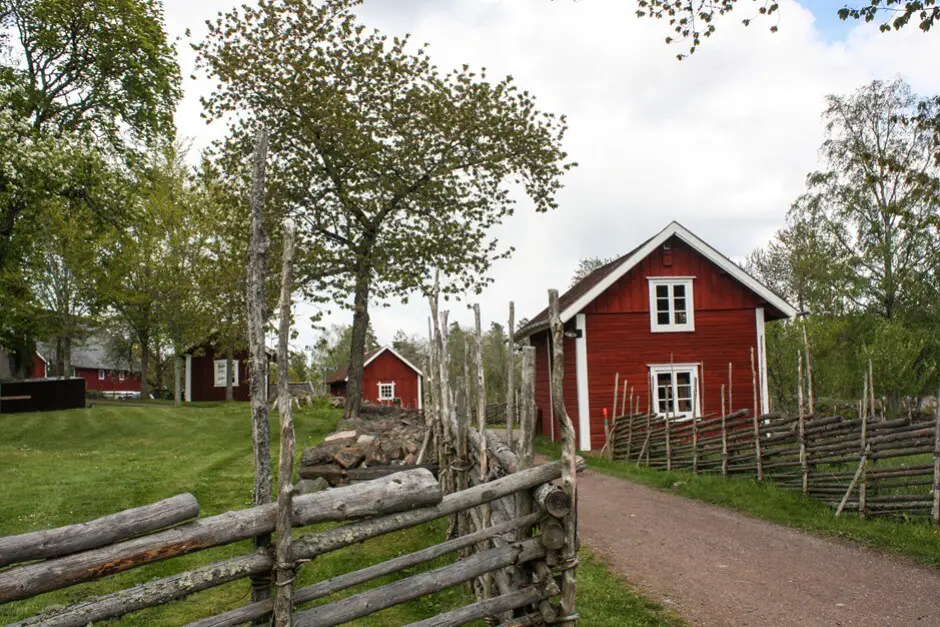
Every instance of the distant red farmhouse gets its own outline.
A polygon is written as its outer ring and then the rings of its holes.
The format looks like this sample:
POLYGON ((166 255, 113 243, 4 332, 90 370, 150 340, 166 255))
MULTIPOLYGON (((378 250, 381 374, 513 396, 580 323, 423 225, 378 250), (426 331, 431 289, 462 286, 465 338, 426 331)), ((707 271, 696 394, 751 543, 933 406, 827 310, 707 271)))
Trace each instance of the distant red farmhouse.
MULTIPOLYGON (((366 354, 362 387, 362 400, 373 404, 398 405, 407 409, 419 409, 423 407, 422 395, 423 375, 420 370, 389 346, 386 346, 366 354)), ((338 370, 329 377, 327 381, 333 396, 345 397, 348 378, 348 365, 338 370)))
MULTIPOLYGON (((184 398, 185 402, 204 401, 222 401, 226 400, 227 368, 227 361, 225 353, 218 353, 212 345, 208 343, 192 349, 185 357, 184 386, 184 398)), ((250 401, 249 353, 246 349, 233 353, 233 401, 250 401)), ((274 354, 270 349, 266 349, 269 362, 273 360, 274 354)), ((265 395, 267 399, 268 390, 265 395)))
MULTIPOLYGON (((85 379, 85 391, 95 391, 107 396, 139 397, 141 388, 140 370, 139 365, 113 355, 108 349, 107 338, 97 333, 81 341, 76 341, 71 350, 72 375, 85 379)), ((57 376, 55 369, 56 357, 54 345, 40 342, 34 355, 31 376, 37 378, 57 376)))
MULTIPOLYGON (((568 413, 574 422, 580 450, 600 449, 604 443, 603 409, 612 410, 615 374, 632 389, 642 412, 651 404, 656 413, 684 421, 693 415, 718 414, 721 408, 720 388, 727 383, 731 364, 734 408, 753 408, 751 352, 756 362, 759 411, 767 412, 769 406, 764 322, 793 317, 798 312, 783 299, 681 225, 675 222, 629 253, 594 271, 560 297, 560 315, 565 327, 565 363, 564 396, 568 413)), ((517 340, 528 337, 536 350, 536 398, 541 432, 558 439, 560 430, 551 410, 549 370, 551 345, 546 309, 519 330, 517 340)))

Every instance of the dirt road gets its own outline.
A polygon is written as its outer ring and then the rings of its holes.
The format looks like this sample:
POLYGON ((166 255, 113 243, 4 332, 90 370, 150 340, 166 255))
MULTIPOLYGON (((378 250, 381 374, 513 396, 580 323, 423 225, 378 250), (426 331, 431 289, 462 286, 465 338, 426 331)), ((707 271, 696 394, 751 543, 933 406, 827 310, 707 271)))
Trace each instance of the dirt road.
POLYGON ((579 522, 583 542, 652 598, 658 599, 696 625, 776 626, 793 625, 940 625, 940 571, 857 546, 821 539, 798 531, 753 519, 733 512, 588 471, 579 480, 579 522))

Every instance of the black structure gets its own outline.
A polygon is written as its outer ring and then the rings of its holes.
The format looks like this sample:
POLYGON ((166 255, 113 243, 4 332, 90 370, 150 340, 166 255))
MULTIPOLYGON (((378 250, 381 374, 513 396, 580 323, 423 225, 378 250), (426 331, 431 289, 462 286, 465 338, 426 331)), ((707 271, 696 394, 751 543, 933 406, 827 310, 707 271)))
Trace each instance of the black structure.
POLYGON ((6 414, 37 411, 49 411, 78 408, 83 408, 85 404, 85 380, 79 376, 71 378, 50 378, 0 382, 0 414, 6 414))

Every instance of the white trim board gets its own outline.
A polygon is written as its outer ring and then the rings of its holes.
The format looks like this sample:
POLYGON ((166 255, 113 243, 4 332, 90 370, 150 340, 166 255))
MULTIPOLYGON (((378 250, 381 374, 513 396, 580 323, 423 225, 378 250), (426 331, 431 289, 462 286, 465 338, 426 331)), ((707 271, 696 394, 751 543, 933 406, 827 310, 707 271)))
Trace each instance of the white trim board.
POLYGON ((769 414, 769 387, 767 366, 766 351, 765 316, 764 307, 755 309, 757 342, 757 366, 759 375, 760 395, 760 409, 762 414, 769 414))
POLYGON ((788 317, 792 318, 798 313, 796 309, 723 255, 677 222, 673 221, 664 229, 650 240, 588 291, 561 312, 561 321, 566 322, 580 312, 595 299, 602 294, 618 280, 673 236, 677 237, 783 313, 788 317))
POLYGON ((580 451, 591 451, 591 436, 588 369, 587 362, 587 354, 586 315, 578 313, 575 319, 575 324, 580 333, 575 341, 576 359, 577 392, 580 451))

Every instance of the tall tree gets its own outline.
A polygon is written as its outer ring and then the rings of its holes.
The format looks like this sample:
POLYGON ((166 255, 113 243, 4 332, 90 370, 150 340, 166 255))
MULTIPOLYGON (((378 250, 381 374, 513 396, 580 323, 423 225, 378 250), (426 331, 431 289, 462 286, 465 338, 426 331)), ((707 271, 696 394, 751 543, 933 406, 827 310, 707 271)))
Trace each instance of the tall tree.
MULTIPOLYGON (((0 98, 3 108, 29 125, 19 133, 20 142, 65 132, 88 132, 114 148, 138 140, 148 141, 172 133, 174 107, 181 96, 180 75, 173 47, 168 43, 163 24, 162 3, 148 0, 0 0, 0 28, 13 35, 5 39, 0 71, 0 98)), ((29 212, 39 209, 34 203, 4 202, 0 204, 0 271, 6 266, 14 230, 28 221, 29 212)), ((85 199, 93 209, 98 206, 81 185, 60 186, 58 194, 85 199)))
POLYGON ((579 260, 578 265, 571 278, 569 286, 572 287, 586 277, 596 270, 608 264, 616 259, 616 257, 605 258, 592 256, 583 258, 579 260))
POLYGON ((844 295, 856 310, 863 310, 892 320, 901 310, 913 311, 934 300, 935 292, 921 288, 940 285, 940 170, 931 153, 937 139, 931 127, 910 121, 920 111, 929 110, 935 105, 929 100, 919 101, 903 81, 898 79, 891 82, 875 81, 848 96, 830 96, 823 117, 826 123, 827 137, 821 149, 826 168, 808 175, 806 193, 797 200, 791 212, 798 219, 817 226, 818 234, 853 273, 851 284, 844 295))
MULTIPOLYGON (((637 16, 666 21, 672 34, 666 38, 666 43, 684 42, 689 44, 688 53, 692 54, 701 45, 703 40, 712 36, 716 31, 716 24, 736 10, 746 11, 740 22, 747 27, 754 19, 769 18, 779 15, 780 7, 777 0, 653 0, 638 0, 637 16)), ((843 20, 878 21, 881 32, 899 30, 912 22, 923 32, 929 31, 940 18, 940 8, 935 0, 865 0, 865 1, 833 3, 833 11, 843 20)), ((768 27, 771 32, 777 32, 779 25, 775 22, 768 27)), ((681 60, 687 55, 680 52, 677 56, 681 60)))
POLYGON ((347 415, 358 415, 370 300, 429 290, 434 268, 451 277, 447 292, 477 290, 489 281, 486 271, 493 260, 507 255, 488 232, 514 209, 507 183, 519 183, 539 212, 553 209, 562 173, 570 167, 559 145, 566 127, 564 119, 539 111, 530 93, 516 89, 510 77, 494 84, 468 67, 442 74, 430 61, 425 47, 413 47, 408 37, 391 39, 358 23, 352 10, 357 0, 330 0, 318 5, 310 0, 276 0, 234 10, 209 23, 209 37, 196 47, 199 63, 220 86, 203 101, 208 117, 219 120, 238 110, 231 129, 230 146, 246 154, 255 127, 272 128, 271 198, 301 224, 302 270, 309 296, 331 293, 344 304, 352 293, 353 324, 347 415))

